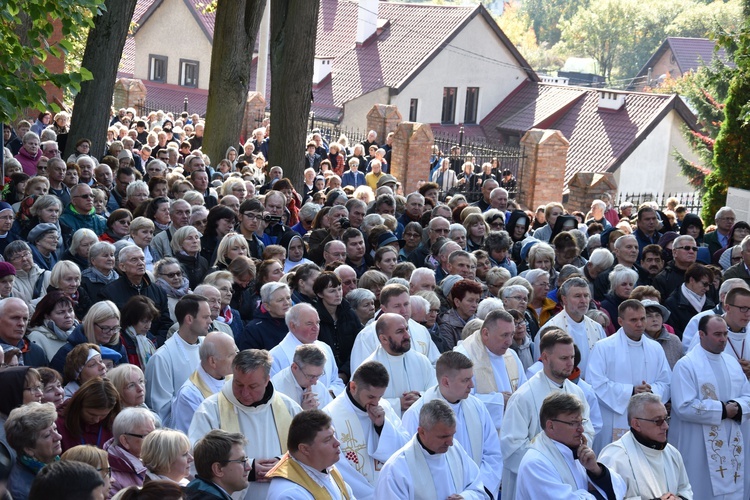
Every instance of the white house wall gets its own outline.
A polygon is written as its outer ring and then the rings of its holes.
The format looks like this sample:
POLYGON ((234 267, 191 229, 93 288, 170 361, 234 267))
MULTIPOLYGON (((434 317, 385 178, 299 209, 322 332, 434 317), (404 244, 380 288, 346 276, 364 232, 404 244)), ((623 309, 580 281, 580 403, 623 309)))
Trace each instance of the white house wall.
POLYGON ((391 103, 396 105, 405 119, 409 118, 410 99, 418 98, 417 121, 425 123, 439 123, 441 118, 443 87, 457 87, 457 95, 455 123, 464 123, 465 101, 467 87, 479 87, 479 94, 477 124, 482 119, 527 78, 527 73, 518 68, 518 63, 481 16, 476 16, 411 82, 396 95, 391 97, 391 103))
POLYGON ((696 159, 682 135, 679 126, 684 123, 677 112, 672 110, 662 120, 649 135, 622 164, 615 174, 618 184, 618 191, 628 193, 661 193, 668 192, 677 193, 695 191, 687 182, 687 179, 681 175, 679 167, 672 156, 672 151, 676 148, 690 159, 696 159))
MULTIPOLYGON (((373 91, 363 95, 344 104, 343 115, 340 124, 343 129, 350 130, 360 130, 364 131, 367 127, 367 115, 375 104, 388 104, 389 96, 389 89, 386 87, 382 87, 373 91)), ((401 113, 404 120, 408 120, 408 105, 405 110, 399 107, 401 113)))
POLYGON ((185 59, 199 62, 198 88, 208 89, 212 46, 183 0, 165 0, 135 34, 136 50, 134 61, 135 68, 134 77, 145 81, 149 79, 149 55, 168 56, 167 84, 179 85, 180 59, 185 59))

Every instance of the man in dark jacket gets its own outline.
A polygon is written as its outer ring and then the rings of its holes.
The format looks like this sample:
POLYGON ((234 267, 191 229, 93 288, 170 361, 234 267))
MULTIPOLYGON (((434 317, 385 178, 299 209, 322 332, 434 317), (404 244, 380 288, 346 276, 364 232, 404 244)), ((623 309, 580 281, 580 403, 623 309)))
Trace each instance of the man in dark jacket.
POLYGON ((724 276, 724 280, 732 278, 739 278, 744 280, 750 286, 750 273, 747 272, 750 267, 750 238, 745 237, 741 244, 741 253, 742 261, 732 266, 725 271, 724 276))
POLYGON ((146 275, 145 257, 142 250, 134 244, 123 248, 119 254, 119 266, 122 276, 101 290, 98 299, 111 301, 121 309, 130 298, 136 295, 143 295, 151 298, 161 315, 153 323, 152 330, 157 340, 157 345, 161 346, 166 340, 168 330, 172 323, 169 315, 168 300, 166 295, 162 290, 152 283, 146 275))
POLYGON ((185 492, 188 500, 231 500, 231 494, 246 488, 248 484, 248 474, 251 468, 251 459, 247 458, 245 451, 246 440, 241 433, 232 433, 219 429, 214 429, 208 433, 195 444, 193 451, 197 475, 194 480, 187 485, 185 492))
MULTIPOLYGON (((674 240, 672 250, 673 260, 666 264, 665 268, 653 279, 653 285, 660 293, 664 301, 686 281, 685 272, 690 266, 696 262, 698 248, 694 238, 688 235, 681 235, 674 240)), ((713 296, 714 290, 712 285, 710 295, 713 296)))
POLYGON ((29 317, 28 307, 24 301, 20 299, 11 297, 0 301, 0 348, 7 351, 11 348, 17 348, 21 350, 21 357, 18 362, 25 366, 30 366, 35 368, 48 366, 48 360, 42 347, 34 343, 29 342, 24 336, 29 317))

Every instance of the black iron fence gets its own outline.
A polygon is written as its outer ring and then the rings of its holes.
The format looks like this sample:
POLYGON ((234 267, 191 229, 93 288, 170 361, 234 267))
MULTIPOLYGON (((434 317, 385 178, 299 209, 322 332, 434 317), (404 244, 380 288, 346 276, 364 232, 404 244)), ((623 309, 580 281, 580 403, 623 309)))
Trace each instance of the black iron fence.
POLYGON ((136 103, 135 108, 137 112, 140 116, 145 116, 152 112, 161 111, 166 113, 170 112, 176 115, 188 111, 189 101, 187 95, 184 99, 182 109, 174 105, 166 105, 147 100, 141 100, 136 103))
POLYGON ((616 205, 619 206, 623 203, 628 202, 633 203, 636 207, 645 202, 655 202, 662 209, 666 209, 669 198, 675 198, 679 205, 684 205, 689 213, 699 214, 702 206, 702 199, 700 193, 696 192, 676 193, 624 193, 620 192, 618 196, 616 205))

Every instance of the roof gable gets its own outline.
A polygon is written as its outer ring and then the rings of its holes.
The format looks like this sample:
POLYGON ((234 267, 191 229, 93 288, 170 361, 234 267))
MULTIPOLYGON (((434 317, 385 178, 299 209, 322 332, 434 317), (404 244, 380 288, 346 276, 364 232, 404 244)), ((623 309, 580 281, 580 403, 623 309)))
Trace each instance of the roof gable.
MULTIPOLYGON (((205 13, 206 8, 209 3, 205 0, 182 0, 207 38, 209 42, 212 42, 214 33, 215 21, 215 12, 205 13)), ((136 32, 148 21, 153 13, 163 4, 164 0, 139 0, 137 4, 135 13, 133 19, 138 25, 136 32)))
POLYGON ((700 67, 709 64, 716 57, 728 64, 732 64, 728 59, 724 48, 720 48, 715 52, 716 43, 712 40, 703 38, 667 37, 637 74, 636 78, 644 76, 648 74, 649 68, 653 68, 656 63, 660 60, 667 51, 671 51, 678 68, 682 74, 692 71, 696 71, 700 67))

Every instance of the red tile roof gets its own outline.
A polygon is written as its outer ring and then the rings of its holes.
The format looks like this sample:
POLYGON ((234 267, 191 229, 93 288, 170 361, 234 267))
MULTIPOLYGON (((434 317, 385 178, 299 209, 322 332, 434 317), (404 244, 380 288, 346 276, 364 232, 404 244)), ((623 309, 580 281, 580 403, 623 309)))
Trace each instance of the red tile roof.
POLYGON ((134 65, 135 53, 135 39, 131 36, 127 36, 122 55, 118 69, 118 77, 132 77, 135 69, 134 65))
POLYGON ((599 91, 595 89, 527 82, 492 111, 481 124, 489 139, 499 140, 501 129, 522 134, 533 126, 560 130, 570 143, 565 176, 565 187, 576 172, 604 172, 616 170, 620 165, 670 110, 675 109, 689 126, 694 126, 695 118, 679 96, 647 93, 617 92, 625 95, 625 105, 617 111, 599 110, 599 91), (529 125, 525 130, 521 125, 529 125))

